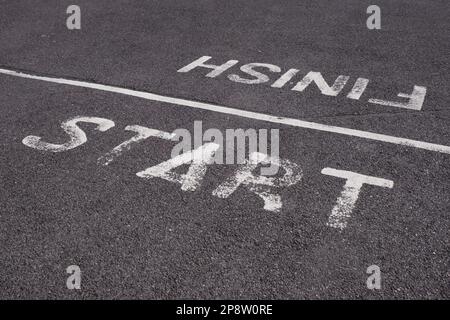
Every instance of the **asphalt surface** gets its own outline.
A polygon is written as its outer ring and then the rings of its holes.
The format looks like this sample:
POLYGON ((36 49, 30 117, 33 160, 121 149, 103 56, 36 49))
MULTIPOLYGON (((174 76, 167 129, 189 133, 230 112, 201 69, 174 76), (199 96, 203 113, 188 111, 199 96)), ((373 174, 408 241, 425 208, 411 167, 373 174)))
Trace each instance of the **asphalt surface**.
MULTIPOLYGON (((449 267, 450 155, 354 137, 287 126, 88 89, 0 75, 0 299, 64 298, 215 299, 324 299, 329 298, 384 299, 448 299, 450 295, 449 267), (99 166, 96 159, 133 135, 122 128, 135 124, 170 132, 178 128, 192 129, 195 120, 202 120, 205 128, 280 128, 280 156, 300 165, 304 173, 302 181, 281 191, 283 207, 279 214, 263 210, 263 200, 242 187, 226 200, 212 196, 212 191, 234 172, 235 166, 210 166, 200 189, 194 192, 183 192, 178 184, 161 179, 144 180, 135 173, 169 159, 174 143, 152 138, 124 153, 108 166, 99 166), (393 189, 365 186, 346 228, 342 231, 326 226, 328 217, 342 189, 344 180, 320 174, 325 166, 393 180, 393 189), (89 139, 83 146, 59 154, 30 149, 20 142, 28 135, 37 135, 50 142, 63 143, 68 137, 60 128, 61 121, 77 116, 101 117, 113 120, 117 126, 106 132, 96 132, 90 124, 80 124, 89 139), (82 271, 82 290, 68 290, 66 284, 68 265, 79 265, 82 271), (382 290, 368 290, 366 267, 378 264, 382 273, 382 290)), ((31 73, 100 83, 259 112, 440 144, 450 146, 449 71, 449 1, 376 1, 382 10, 382 30, 366 29, 366 9, 373 1, 171 1, 75 1, 82 11, 82 29, 71 31, 66 28, 66 8, 74 1, 8 1, 0 1, 0 67, 31 73), (248 85, 227 80, 228 72, 215 78, 207 78, 203 69, 178 74, 177 70, 205 54, 218 64, 234 59, 243 63, 262 62, 306 72, 319 71, 329 80, 341 75, 371 79, 362 100, 349 100, 343 93, 335 97, 325 96, 312 86, 302 93, 283 88, 270 88, 270 84, 248 85), (411 92, 413 84, 427 87, 427 95, 421 111, 417 111, 366 103, 369 97, 394 100, 399 92, 411 92)))

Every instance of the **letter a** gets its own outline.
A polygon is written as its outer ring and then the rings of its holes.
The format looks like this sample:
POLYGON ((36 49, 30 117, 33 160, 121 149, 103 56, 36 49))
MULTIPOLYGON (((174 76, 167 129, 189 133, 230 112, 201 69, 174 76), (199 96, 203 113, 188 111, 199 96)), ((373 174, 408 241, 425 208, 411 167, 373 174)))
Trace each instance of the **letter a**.
POLYGON ((67 18, 66 23, 67 27, 70 31, 75 29, 80 30, 81 28, 81 11, 79 6, 75 5, 71 5, 67 8, 66 13, 68 14, 72 14, 67 18))
POLYGON ((381 29, 381 11, 379 6, 375 5, 370 5, 367 9, 367 14, 371 14, 368 18, 366 24, 368 29, 370 30, 377 29, 381 29))

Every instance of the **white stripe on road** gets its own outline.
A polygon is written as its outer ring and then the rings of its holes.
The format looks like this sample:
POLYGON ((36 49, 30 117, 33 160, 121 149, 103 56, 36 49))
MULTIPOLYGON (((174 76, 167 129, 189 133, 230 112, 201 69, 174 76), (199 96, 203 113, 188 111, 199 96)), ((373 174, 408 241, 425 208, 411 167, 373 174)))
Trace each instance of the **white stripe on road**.
POLYGON ((281 117, 255 112, 217 105, 172 97, 107 85, 66 79, 40 76, 29 74, 7 69, 0 69, 0 74, 4 74, 18 77, 74 86, 88 88, 127 95, 141 98, 153 101, 163 102, 188 107, 237 116, 252 119, 292 126, 340 134, 401 145, 428 150, 441 153, 450 154, 450 146, 441 145, 432 143, 381 134, 335 126, 328 125, 291 118, 281 117))

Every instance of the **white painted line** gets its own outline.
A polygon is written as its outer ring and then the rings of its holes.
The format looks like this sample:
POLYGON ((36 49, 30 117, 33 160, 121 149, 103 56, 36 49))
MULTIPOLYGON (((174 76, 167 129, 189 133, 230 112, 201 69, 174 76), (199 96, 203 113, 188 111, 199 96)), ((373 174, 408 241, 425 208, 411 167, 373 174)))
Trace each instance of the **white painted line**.
POLYGON ((395 144, 407 146, 441 153, 450 154, 450 146, 441 145, 432 143, 370 132, 328 125, 291 118, 281 117, 255 112, 206 103, 171 97, 145 92, 107 85, 93 83, 82 81, 71 80, 60 78, 47 77, 28 74, 12 70, 0 68, 0 74, 10 75, 12 76, 74 86, 88 88, 127 95, 141 98, 153 101, 163 102, 188 107, 237 116, 252 119, 309 129, 340 134, 395 144))
POLYGON ((393 188, 394 184, 393 181, 381 178, 359 174, 354 172, 334 169, 332 168, 325 168, 320 172, 323 174, 346 179, 343 191, 337 200, 335 207, 334 207, 327 223, 327 226, 343 230, 346 226, 358 199, 362 187, 365 184, 387 188, 393 188))

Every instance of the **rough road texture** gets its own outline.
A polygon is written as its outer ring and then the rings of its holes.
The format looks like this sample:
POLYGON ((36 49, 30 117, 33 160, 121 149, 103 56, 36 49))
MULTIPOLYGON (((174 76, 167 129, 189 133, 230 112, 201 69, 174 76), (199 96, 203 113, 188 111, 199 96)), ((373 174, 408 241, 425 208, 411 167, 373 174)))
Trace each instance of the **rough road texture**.
MULTIPOLYGON (((283 299, 368 298, 373 299, 450 298, 449 269, 450 155, 329 133, 274 124, 156 102, 116 94, 0 75, 0 298, 159 298, 268 298, 283 299), (212 191, 236 170, 234 166, 210 166, 200 189, 194 192, 181 192, 180 185, 161 179, 144 180, 135 173, 169 159, 174 143, 152 138, 126 152, 108 166, 97 165, 97 159, 133 135, 122 128, 134 124, 171 132, 178 128, 192 129, 194 120, 202 120, 204 128, 280 128, 280 156, 301 165, 304 175, 302 181, 281 191, 283 207, 280 213, 264 211, 262 199, 242 187, 225 200, 212 196, 212 191), (341 231, 325 225, 345 181, 320 173, 326 167, 350 171, 395 181, 392 189, 364 185, 347 227, 341 231), (116 126, 107 132, 96 132, 90 124, 82 124, 89 141, 79 148, 56 154, 30 149, 20 142, 28 135, 37 135, 52 143, 63 143, 68 137, 60 128, 61 122, 75 116, 95 116, 113 120, 116 126), (382 290, 372 291, 366 288, 366 267, 376 263, 382 270, 382 290), (67 265, 79 265, 82 271, 82 290, 66 289, 67 265)), ((70 32, 66 27, 66 8, 75 1, 40 1, 0 0, 0 67, 33 73, 102 83, 242 109, 441 144, 450 146, 449 72, 449 1, 376 1, 382 9, 382 30, 366 29, 366 8, 372 1, 259 1, 98 1, 76 0, 82 11, 82 30, 70 32), (270 84, 246 85, 227 80, 228 72, 215 78, 206 78, 207 69, 197 69, 185 74, 176 71, 204 54, 213 57, 212 63, 220 64, 228 60, 271 63, 282 68, 321 72, 330 81, 341 75, 371 79, 361 100, 322 95, 314 85, 302 93, 289 90, 296 81, 280 89, 270 88, 270 84), (399 92, 410 93, 414 84, 427 87, 427 95, 421 112, 367 103, 368 98, 396 100, 399 92)))

